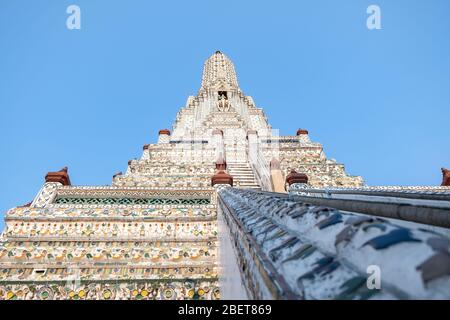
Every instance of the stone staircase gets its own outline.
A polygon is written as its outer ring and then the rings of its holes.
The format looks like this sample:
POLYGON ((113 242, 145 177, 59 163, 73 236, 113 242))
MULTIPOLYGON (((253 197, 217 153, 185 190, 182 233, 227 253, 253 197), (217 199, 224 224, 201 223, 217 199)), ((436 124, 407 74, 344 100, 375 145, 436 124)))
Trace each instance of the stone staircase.
POLYGON ((233 186, 240 188, 247 188, 260 190, 261 189, 256 180, 252 169, 248 163, 244 162, 236 162, 228 163, 227 161, 227 170, 229 174, 233 177, 233 186))

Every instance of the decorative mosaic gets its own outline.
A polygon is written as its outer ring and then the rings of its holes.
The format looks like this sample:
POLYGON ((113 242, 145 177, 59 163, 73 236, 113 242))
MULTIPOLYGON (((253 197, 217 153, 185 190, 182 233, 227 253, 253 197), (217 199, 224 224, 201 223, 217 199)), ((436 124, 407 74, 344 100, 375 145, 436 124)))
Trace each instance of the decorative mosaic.
POLYGON ((46 183, 40 191, 36 198, 34 200, 32 204, 32 206, 41 207, 43 207, 51 202, 51 201, 55 196, 57 188, 61 185, 58 183, 46 183))
POLYGON ((141 238, 152 239, 160 237, 188 239, 203 239, 217 236, 217 227, 215 221, 167 222, 106 222, 108 221, 100 222, 81 221, 69 222, 58 221, 38 222, 28 222, 13 220, 7 220, 5 235, 8 237, 35 238, 51 237, 68 238, 75 237, 79 238, 100 239, 108 237, 119 238, 141 238))
POLYGON ((119 207, 113 207, 95 206, 95 208, 89 208, 92 206, 79 206, 75 207, 71 206, 62 206, 51 208, 17 207, 9 210, 6 215, 6 219, 22 218, 28 220, 39 218, 62 218, 76 220, 88 218, 91 219, 107 219, 111 221, 115 219, 129 220, 140 219, 148 220, 175 219, 185 220, 194 218, 197 220, 214 219, 216 215, 215 205, 210 205, 192 206, 188 207, 179 205, 171 207, 159 205, 152 208, 147 206, 135 206, 131 209, 123 206, 119 207))
POLYGON ((193 280, 204 279, 217 279, 217 268, 213 265, 201 264, 203 265, 194 264, 187 266, 180 263, 178 266, 162 266, 156 267, 133 265, 119 266, 89 266, 79 265, 76 267, 63 268, 58 266, 46 268, 4 268, 0 270, 0 281, 5 280, 9 282, 44 281, 82 281, 87 279, 98 280, 148 280, 171 279, 183 279, 188 278, 193 280))
POLYGON ((129 241, 117 242, 111 241, 107 242, 79 241, 36 241, 32 242, 18 241, 6 242, 1 248, 0 246, 0 262, 28 262, 48 264, 62 262, 112 262, 116 263, 123 262, 139 263, 143 262, 150 266, 156 263, 180 263, 199 262, 214 265, 217 254, 217 249, 214 241, 200 242, 176 242, 172 243, 162 242, 157 242, 129 241))
POLYGON ((0 300, 125 300, 174 300, 195 299, 199 300, 208 299, 220 299, 220 291, 217 285, 217 281, 194 281, 190 280, 182 281, 175 281, 171 280, 162 282, 154 281, 145 281, 135 282, 131 280, 120 283, 116 282, 107 282, 98 283, 94 281, 77 285, 70 285, 50 282, 45 284, 0 284, 0 300))
POLYGON ((91 204, 112 205, 116 204, 121 205, 163 205, 167 204, 172 205, 203 205, 210 204, 210 199, 175 199, 153 198, 148 199, 144 198, 79 198, 59 197, 54 200, 54 204, 91 204))

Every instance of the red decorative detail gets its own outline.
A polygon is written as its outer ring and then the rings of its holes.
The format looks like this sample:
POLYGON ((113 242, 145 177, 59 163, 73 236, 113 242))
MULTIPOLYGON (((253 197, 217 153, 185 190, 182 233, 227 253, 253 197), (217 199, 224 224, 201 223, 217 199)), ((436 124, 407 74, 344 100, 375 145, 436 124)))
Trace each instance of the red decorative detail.
POLYGON ((223 131, 219 129, 215 129, 212 131, 212 135, 216 135, 216 134, 224 136, 223 135, 223 131))
POLYGON ((143 146, 143 150, 145 150, 149 149, 149 144, 146 144, 143 146))
POLYGON ((223 170, 219 170, 212 176, 211 181, 211 185, 213 186, 217 184, 227 184, 231 186, 233 186, 233 180, 232 176, 228 174, 223 170))
POLYGON ((442 174, 443 174, 443 178, 441 186, 450 186, 450 170, 449 170, 445 168, 441 168, 442 174))
POLYGON ((296 134, 298 135, 296 136, 301 135, 307 135, 309 134, 308 130, 304 129, 298 129, 296 134))
POLYGON ((71 185, 70 179, 68 173, 68 169, 69 168, 65 167, 64 168, 57 172, 48 172, 46 176, 45 177, 45 182, 57 182, 63 184, 64 186, 68 186, 71 185))
POLYGON ((218 158, 216 162, 216 169, 219 170, 226 170, 227 166, 226 162, 221 153, 220 153, 218 158))
POLYGON ((128 166, 130 166, 132 164, 132 160, 129 160, 128 162, 128 166))
POLYGON ((308 178, 306 174, 299 173, 294 170, 290 170, 292 171, 287 175, 286 179, 286 183, 290 184, 289 185, 289 186, 295 183, 304 183, 304 184, 308 183, 308 178))
POLYGON ((159 131, 159 135, 166 134, 164 135, 169 135, 171 134, 170 130, 166 129, 163 129, 159 131))

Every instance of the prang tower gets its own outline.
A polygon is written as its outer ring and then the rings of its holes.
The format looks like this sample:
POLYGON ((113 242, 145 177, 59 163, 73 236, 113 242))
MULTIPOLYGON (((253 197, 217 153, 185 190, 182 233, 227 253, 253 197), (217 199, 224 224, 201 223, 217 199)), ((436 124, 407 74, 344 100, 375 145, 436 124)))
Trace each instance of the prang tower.
POLYGON ((67 168, 46 174, 44 185, 31 203, 10 209, 5 216, 5 229, 0 238, 0 299, 214 299, 220 297, 219 280, 217 218, 217 189, 213 186, 225 182, 236 187, 267 191, 285 192, 286 177, 292 172, 307 175, 309 187, 363 186, 363 178, 347 176, 343 165, 326 158, 321 144, 310 141, 307 130, 299 129, 295 136, 278 136, 269 124, 263 110, 257 107, 252 98, 241 91, 233 64, 222 52, 216 51, 204 64, 201 88, 196 96, 190 96, 185 106, 178 113, 172 130, 160 129, 157 143, 145 145, 140 159, 129 161, 126 173, 115 173, 111 186, 71 186, 67 168))
POLYGON ((220 51, 216 51, 204 64, 201 87, 197 95, 189 97, 185 106, 178 112, 172 131, 166 129, 160 130, 158 143, 144 146, 144 151, 140 160, 131 162, 125 175, 117 175, 112 184, 116 186, 174 187, 180 188, 208 187, 217 162, 226 162, 225 166, 234 179, 234 186, 240 187, 261 188, 269 191, 277 187, 271 179, 271 168, 280 168, 285 178, 292 169, 306 174, 310 185, 315 187, 328 186, 360 186, 364 184, 361 177, 351 177, 345 173, 343 165, 326 158, 321 144, 311 142, 307 130, 299 129, 295 136, 279 136, 271 127, 262 109, 258 108, 251 97, 244 94, 239 86, 234 66, 230 59, 220 51), (174 178, 185 172, 183 179, 174 178), (186 165, 194 166, 186 173, 186 165))

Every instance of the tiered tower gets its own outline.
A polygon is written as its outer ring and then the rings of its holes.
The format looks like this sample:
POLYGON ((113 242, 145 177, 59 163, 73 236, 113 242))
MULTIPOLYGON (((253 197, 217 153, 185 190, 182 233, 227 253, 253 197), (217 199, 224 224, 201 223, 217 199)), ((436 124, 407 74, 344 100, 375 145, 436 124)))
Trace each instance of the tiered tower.
POLYGON ((273 190, 270 163, 277 163, 285 178, 293 169, 308 175, 310 186, 360 186, 364 184, 361 177, 351 177, 345 173, 343 165, 326 158, 321 144, 311 142, 307 130, 299 129, 295 136, 280 136, 272 129, 262 109, 258 108, 251 97, 244 94, 239 87, 234 66, 230 59, 220 51, 216 51, 204 64, 201 88, 196 96, 190 96, 185 106, 178 112, 172 133, 166 129, 160 131, 158 143, 144 146, 144 151, 140 160, 131 162, 125 175, 118 175, 112 183, 116 186, 187 187, 208 187, 210 183, 209 179, 214 170, 215 162, 220 158, 224 159, 230 172, 234 178, 235 186, 261 188, 265 190, 273 190), (177 176, 181 173, 188 174, 182 179, 173 179, 170 172, 177 176), (192 166, 186 171, 186 165, 192 166))
POLYGON ((232 183, 237 187, 284 192, 285 178, 292 170, 308 175, 310 186, 362 186, 362 178, 347 176, 342 165, 327 159, 320 144, 311 142, 307 130, 299 130, 295 136, 282 137, 274 134, 262 110, 256 106, 251 97, 245 96, 239 87, 234 66, 228 57, 218 50, 205 62, 201 87, 197 95, 189 97, 185 107, 180 110, 171 131, 167 129, 160 130, 157 144, 144 145, 141 159, 129 161, 126 173, 115 173, 111 187, 71 186, 67 169, 47 174, 45 184, 31 203, 8 211, 5 218, 6 227, 0 240, 0 299, 215 299, 220 297, 218 281, 217 206, 217 191, 213 184, 232 183))

